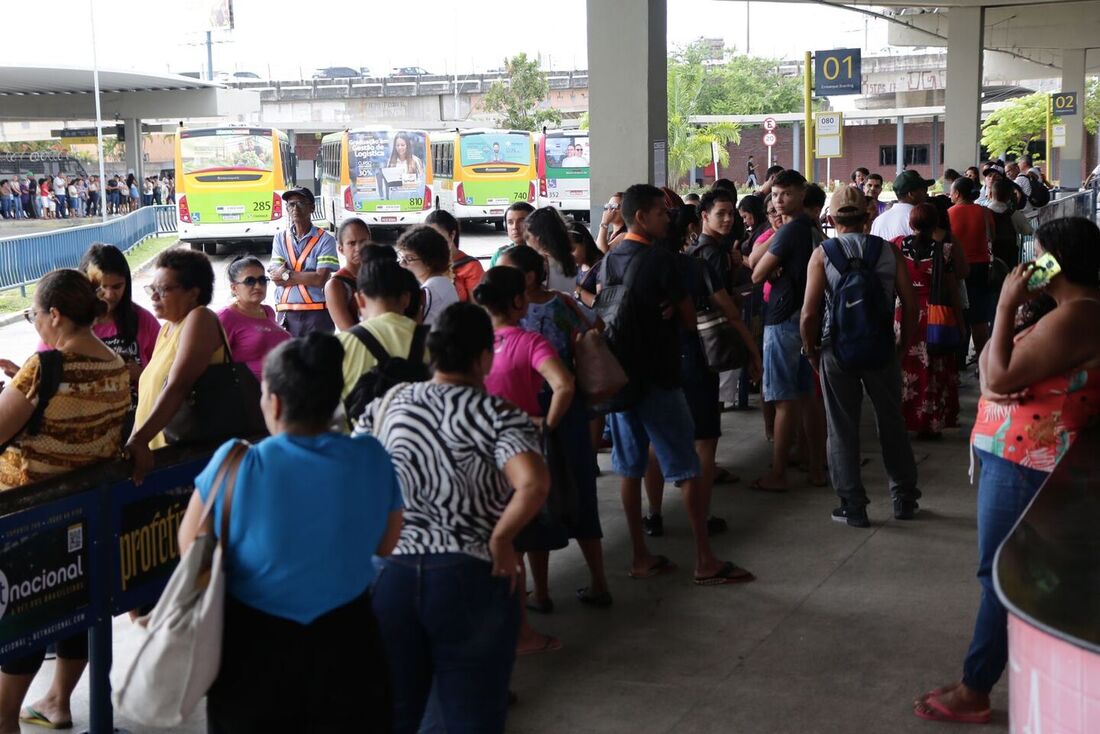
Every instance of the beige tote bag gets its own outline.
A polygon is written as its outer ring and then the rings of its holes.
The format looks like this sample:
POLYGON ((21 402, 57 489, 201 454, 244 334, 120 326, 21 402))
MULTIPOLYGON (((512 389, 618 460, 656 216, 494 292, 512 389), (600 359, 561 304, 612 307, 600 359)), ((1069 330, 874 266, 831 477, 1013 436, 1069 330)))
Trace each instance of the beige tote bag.
POLYGON ((220 667, 224 618, 225 586, 223 559, 228 537, 231 506, 240 464, 250 444, 239 440, 230 450, 216 476, 203 512, 202 525, 212 511, 218 494, 224 492, 220 540, 216 540, 211 532, 198 536, 178 564, 150 616, 137 620, 147 631, 135 656, 125 668, 112 670, 112 699, 116 712, 143 725, 163 727, 177 726, 195 709, 216 679, 220 667))

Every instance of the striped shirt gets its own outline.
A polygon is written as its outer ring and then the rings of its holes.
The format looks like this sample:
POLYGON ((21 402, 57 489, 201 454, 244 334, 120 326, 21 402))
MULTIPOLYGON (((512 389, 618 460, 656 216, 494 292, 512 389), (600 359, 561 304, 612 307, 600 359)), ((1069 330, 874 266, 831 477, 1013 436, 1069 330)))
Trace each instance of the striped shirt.
POLYGON ((501 469, 515 456, 528 452, 542 454, 536 431, 528 417, 511 405, 474 387, 428 383, 411 384, 395 394, 379 427, 375 427, 375 405, 367 406, 355 434, 374 433, 392 457, 405 504, 404 523, 394 555, 464 553, 489 562, 489 539, 513 492, 501 469))
MULTIPOLYGON (((315 272, 324 268, 335 273, 340 267, 335 238, 328 232, 313 226, 301 237, 297 237, 292 226, 290 230, 290 238, 293 242, 295 256, 301 254, 314 236, 320 234, 319 240, 302 263, 301 272, 315 272)), ((271 264, 278 267, 290 267, 290 259, 286 247, 288 238, 284 232, 274 235, 271 264)), ((324 287, 308 287, 307 290, 313 303, 325 303, 324 287)), ((301 305, 304 301, 299 287, 291 286, 287 303, 301 305)), ((276 303, 281 303, 285 288, 276 281, 275 297, 276 303)))
MULTIPOLYGON (((64 351, 61 384, 47 405, 39 434, 18 434, 0 457, 0 491, 59 476, 76 469, 117 457, 121 448, 123 425, 131 404, 130 376, 125 363, 117 355, 109 359, 101 359, 64 351)), ((40 359, 37 353, 31 356, 12 380, 10 388, 17 390, 33 403, 37 403, 40 381, 40 359)))

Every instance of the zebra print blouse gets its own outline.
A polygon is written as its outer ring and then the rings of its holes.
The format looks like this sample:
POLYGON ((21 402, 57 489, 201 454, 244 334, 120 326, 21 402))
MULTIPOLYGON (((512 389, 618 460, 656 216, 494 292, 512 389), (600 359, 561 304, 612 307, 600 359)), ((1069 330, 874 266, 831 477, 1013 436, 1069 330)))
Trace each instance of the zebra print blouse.
POLYGON ((488 541, 513 492, 501 470, 512 457, 525 452, 542 453, 535 428, 527 416, 506 402, 474 387, 417 382, 396 392, 378 431, 374 431, 374 406, 367 406, 354 432, 374 434, 392 456, 405 504, 403 528, 394 555, 464 553, 486 561, 490 560, 488 541))

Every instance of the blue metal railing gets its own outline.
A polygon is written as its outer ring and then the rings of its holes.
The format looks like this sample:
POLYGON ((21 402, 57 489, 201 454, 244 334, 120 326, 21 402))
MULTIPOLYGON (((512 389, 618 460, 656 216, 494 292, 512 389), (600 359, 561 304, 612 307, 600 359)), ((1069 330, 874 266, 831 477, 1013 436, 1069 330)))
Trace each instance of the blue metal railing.
POLYGON ((0 238, 0 291, 16 287, 24 288, 54 269, 77 266, 83 254, 94 241, 114 244, 125 252, 149 237, 176 231, 176 208, 173 204, 144 207, 136 211, 105 223, 79 226, 32 234, 0 238))

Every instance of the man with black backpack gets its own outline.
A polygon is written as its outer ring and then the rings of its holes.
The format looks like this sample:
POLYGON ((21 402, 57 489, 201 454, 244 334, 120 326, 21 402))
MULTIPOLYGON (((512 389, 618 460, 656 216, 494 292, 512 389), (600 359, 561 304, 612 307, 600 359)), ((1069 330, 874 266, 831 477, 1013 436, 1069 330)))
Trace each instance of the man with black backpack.
POLYGON ((828 462, 830 477, 842 504, 832 514, 833 520, 864 529, 870 526, 866 511, 867 495, 861 479, 860 448, 861 405, 865 389, 874 407, 884 463, 890 481, 895 519, 911 520, 918 509, 917 471, 902 411, 900 359, 917 325, 917 303, 907 267, 892 245, 876 236, 862 234, 867 212, 865 197, 852 187, 843 187, 833 194, 830 207, 838 235, 822 243, 810 258, 800 329, 808 359, 820 376, 828 424, 828 462), (902 313, 900 340, 895 341, 894 320, 895 297, 901 301, 902 313))
POLYGON ((633 547, 631 577, 646 578, 673 570, 674 566, 668 558, 651 554, 645 542, 642 520, 641 484, 646 471, 651 442, 664 477, 681 487, 696 543, 695 583, 703 586, 751 581, 752 574, 716 557, 708 543, 707 524, 710 496, 699 483, 700 465, 693 443, 694 425, 680 382, 680 343, 674 319, 690 332, 696 331, 695 310, 682 285, 674 255, 653 243, 666 235, 670 221, 661 190, 648 184, 636 184, 623 192, 621 213, 629 230, 624 239, 603 258, 594 310, 603 318, 608 344, 630 379, 627 387, 610 402, 608 420, 613 440, 612 462, 615 472, 622 477, 621 496, 633 547))

